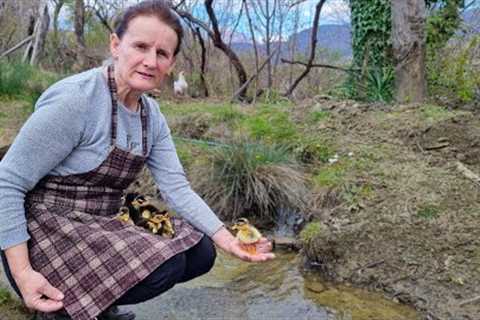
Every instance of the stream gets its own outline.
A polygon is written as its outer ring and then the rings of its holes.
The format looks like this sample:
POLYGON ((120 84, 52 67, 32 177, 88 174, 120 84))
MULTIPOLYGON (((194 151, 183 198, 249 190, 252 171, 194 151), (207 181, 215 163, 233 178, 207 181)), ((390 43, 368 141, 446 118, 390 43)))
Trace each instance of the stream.
POLYGON ((156 299, 135 306, 125 307, 136 312, 138 320, 207 320, 228 319, 269 320, 273 319, 318 320, 409 320, 418 319, 417 313, 411 308, 384 299, 381 295, 344 286, 334 286, 321 281, 315 272, 301 271, 298 254, 289 252, 276 252, 277 258, 265 263, 247 263, 220 253, 214 267, 208 274, 175 287, 156 299))

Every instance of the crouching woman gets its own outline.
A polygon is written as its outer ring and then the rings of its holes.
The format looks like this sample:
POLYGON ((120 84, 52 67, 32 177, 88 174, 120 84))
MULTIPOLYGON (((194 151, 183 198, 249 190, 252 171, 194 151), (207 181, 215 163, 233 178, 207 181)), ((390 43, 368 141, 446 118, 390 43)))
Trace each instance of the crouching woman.
POLYGON ((249 261, 263 261, 273 258, 268 241, 261 243, 263 249, 254 255, 242 251, 238 242, 206 204, 190 187, 177 156, 170 132, 156 102, 143 93, 158 86, 173 67, 182 41, 182 28, 178 18, 163 1, 144 1, 127 9, 116 25, 115 33, 111 35, 110 47, 113 63, 106 67, 100 67, 63 79, 45 91, 38 101, 34 112, 22 128, 0 165, 0 245, 4 253, 2 258, 12 284, 28 307, 38 311, 38 319, 71 319, 78 320, 101 319, 132 320, 135 314, 120 312, 117 306, 142 302, 157 296, 180 282, 187 281, 209 271, 216 257, 214 244, 241 259, 249 261), (163 238, 113 218, 119 209, 123 192, 135 179, 145 164, 149 168, 164 198, 181 217, 173 220, 177 235, 173 239, 163 238))

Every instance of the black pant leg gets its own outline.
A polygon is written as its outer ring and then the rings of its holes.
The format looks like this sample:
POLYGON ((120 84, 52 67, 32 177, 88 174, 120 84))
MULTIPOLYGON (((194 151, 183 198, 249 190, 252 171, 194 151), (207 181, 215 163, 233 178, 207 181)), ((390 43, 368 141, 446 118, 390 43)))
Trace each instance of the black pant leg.
POLYGON ((181 280, 185 270, 186 260, 185 253, 181 253, 174 256, 166 261, 143 280, 135 286, 129 290, 114 303, 117 305, 122 305, 135 304, 143 302, 153 298, 168 290, 181 280))
POLYGON ((198 244, 191 248, 185 252, 186 260, 186 266, 184 274, 180 282, 185 282, 202 275, 210 271, 214 264, 216 257, 216 250, 212 240, 207 236, 205 235, 198 244))

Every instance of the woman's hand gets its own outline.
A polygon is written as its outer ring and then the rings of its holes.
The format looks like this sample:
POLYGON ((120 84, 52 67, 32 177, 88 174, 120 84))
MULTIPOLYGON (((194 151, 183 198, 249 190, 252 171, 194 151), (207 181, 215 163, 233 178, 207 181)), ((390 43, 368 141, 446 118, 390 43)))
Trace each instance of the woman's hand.
POLYGON ((26 269, 18 274, 14 275, 14 279, 22 295, 25 304, 27 308, 47 313, 57 311, 63 308, 63 304, 62 301, 64 297, 61 291, 52 286, 44 276, 30 268, 26 269))
POLYGON ((63 293, 59 290, 52 286, 44 276, 32 269, 28 256, 28 249, 26 243, 23 243, 7 249, 5 253, 11 273, 19 290, 22 295, 23 300, 27 308, 33 309, 39 311, 49 313, 62 309, 63 305, 62 301, 64 297, 63 293))
POLYGON ((271 251, 272 249, 272 243, 265 238, 260 239, 256 244, 256 254, 251 254, 243 250, 241 247, 240 241, 233 236, 224 226, 220 230, 215 233, 212 237, 213 240, 220 248, 229 253, 244 261, 257 262, 261 262, 273 259, 275 256, 271 251))

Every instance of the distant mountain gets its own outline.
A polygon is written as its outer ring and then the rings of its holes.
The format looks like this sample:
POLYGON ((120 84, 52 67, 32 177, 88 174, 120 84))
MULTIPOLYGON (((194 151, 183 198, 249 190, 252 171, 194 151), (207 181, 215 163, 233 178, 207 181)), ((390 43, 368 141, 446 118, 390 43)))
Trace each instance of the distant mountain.
MULTIPOLYGON (((320 25, 317 36, 317 48, 322 48, 326 49, 331 53, 337 53, 344 57, 350 57, 352 53, 351 42, 351 30, 350 25, 343 25, 329 24, 327 25, 320 25)), ((308 53, 312 28, 306 29, 290 36, 286 41, 282 42, 282 56, 289 58, 289 49, 293 43, 295 44, 297 53, 301 52, 308 53)), ((253 50, 253 44, 248 41, 236 41, 234 40, 231 45, 232 49, 241 53, 253 50)), ((264 44, 257 44, 259 51, 264 55, 266 50, 264 44)), ((279 42, 272 43, 272 48, 274 48, 280 44, 279 42)))
MULTIPOLYGON (((348 57, 352 56, 352 46, 351 42, 352 38, 350 25, 327 24, 325 25, 320 25, 317 35, 317 48, 323 48, 328 50, 333 53, 339 53, 341 56, 348 57)), ((295 41, 298 50, 306 52, 309 50, 312 28, 301 31, 298 34, 290 36, 289 41, 295 41)))
MULTIPOLYGON (((326 49, 331 53, 337 53, 344 58, 352 57, 352 43, 351 26, 348 24, 326 24, 319 26, 317 37, 317 48, 322 48, 326 49)), ((282 56, 288 58, 290 55, 287 48, 291 47, 292 42, 295 42, 297 52, 308 53, 310 44, 311 28, 300 31, 296 34, 291 35, 288 40, 282 43, 282 56)), ((480 33, 480 8, 476 8, 465 11, 463 14, 464 26, 469 32, 480 33)), ((247 52, 253 50, 253 45, 245 35, 242 38, 232 42, 232 48, 238 52, 247 52)), ((259 43, 258 48, 264 54, 265 52, 265 46, 259 43)), ((279 43, 272 43, 273 48, 279 44, 279 43)))

